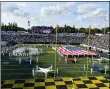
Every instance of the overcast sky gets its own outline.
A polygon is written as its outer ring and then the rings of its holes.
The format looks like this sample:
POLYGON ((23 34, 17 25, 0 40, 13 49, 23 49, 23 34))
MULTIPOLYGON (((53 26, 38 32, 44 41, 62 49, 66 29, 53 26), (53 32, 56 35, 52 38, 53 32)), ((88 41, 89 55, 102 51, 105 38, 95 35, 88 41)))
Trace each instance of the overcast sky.
POLYGON ((88 27, 89 24, 90 26, 91 24, 92 28, 98 27, 101 28, 105 26, 104 23, 104 15, 106 18, 106 26, 109 26, 109 2, 2 2, 1 5, 1 20, 6 24, 8 24, 8 22, 15 22, 19 25, 17 26, 23 27, 27 29, 28 27, 28 19, 30 22, 31 26, 39 26, 43 25, 47 26, 51 26, 55 27, 57 23, 60 26, 64 26, 66 24, 71 26, 76 25, 74 26, 78 28, 83 27, 88 27))

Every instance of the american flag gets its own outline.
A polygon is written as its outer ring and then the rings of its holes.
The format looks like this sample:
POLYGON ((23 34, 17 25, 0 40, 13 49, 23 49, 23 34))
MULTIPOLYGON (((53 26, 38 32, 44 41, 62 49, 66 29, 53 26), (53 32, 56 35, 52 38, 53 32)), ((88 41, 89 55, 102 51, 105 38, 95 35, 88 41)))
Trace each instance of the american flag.
POLYGON ((30 26, 30 21, 28 21, 28 26, 30 26))
POLYGON ((73 50, 71 51, 67 49, 64 47, 59 47, 58 46, 57 51, 60 55, 70 55, 74 56, 78 55, 76 56, 80 55, 78 56, 82 55, 80 56, 85 55, 93 55, 94 56, 98 54, 95 52, 84 50, 83 49, 79 50, 73 50))

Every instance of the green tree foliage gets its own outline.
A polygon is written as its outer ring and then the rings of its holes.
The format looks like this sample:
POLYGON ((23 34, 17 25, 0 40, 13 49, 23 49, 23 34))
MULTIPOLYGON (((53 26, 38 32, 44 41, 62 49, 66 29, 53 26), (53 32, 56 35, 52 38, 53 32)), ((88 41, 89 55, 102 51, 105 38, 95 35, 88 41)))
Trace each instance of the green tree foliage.
MULTIPOLYGON (((79 28, 75 28, 74 24, 72 28, 71 26, 65 24, 64 27, 60 27, 59 25, 58 33, 79 33, 77 32, 82 33, 87 33, 88 35, 88 29, 90 28, 86 28, 82 27, 78 29, 79 28)), ((3 23, 1 23, 1 30, 4 31, 27 31, 27 30, 21 27, 19 27, 18 28, 17 23, 13 22, 14 23, 9 22, 8 25, 7 25, 3 23)), ((105 33, 110 32, 110 27, 105 27, 107 28, 98 29, 100 28, 92 28, 91 30, 91 34, 100 33, 104 33, 104 29, 105 31, 105 33)), ((32 26, 29 30, 28 28, 28 32, 34 32, 34 30, 36 27, 37 26, 32 26)), ((55 30, 57 28, 53 28, 52 26, 49 27, 52 29, 53 29, 52 33, 53 33, 57 32, 55 30)))
POLYGON ((75 26, 74 24, 71 30, 71 33, 76 33, 77 32, 77 28, 76 30, 75 26))
POLYGON ((3 32, 5 29, 6 29, 4 23, 1 23, 1 28, 3 32))
MULTIPOLYGON (((77 32, 74 26, 72 27, 65 24, 64 27, 59 27, 58 33, 73 33, 77 32)), ((55 27, 54 31, 56 29, 55 27)))
POLYGON ((28 32, 31 32, 29 31, 34 32, 34 30, 36 27, 36 26, 32 26, 31 29, 28 29, 28 32))
POLYGON ((69 26, 66 26, 66 31, 67 33, 71 33, 71 29, 73 29, 69 26))
POLYGON ((94 33, 102 33, 101 29, 97 28, 94 28, 92 29, 94 33))
POLYGON ((85 33, 85 28, 82 27, 79 29, 79 33, 85 33))
POLYGON ((102 28, 101 30, 103 34, 105 29, 105 33, 110 32, 110 27, 105 27, 107 28, 102 28))
POLYGON ((9 21, 8 25, 7 25, 3 23, 1 23, 1 30, 4 31, 27 31, 27 30, 21 27, 19 27, 18 28, 17 23, 13 22, 15 23, 10 23, 9 21))
POLYGON ((75 32, 73 33, 78 33, 79 32, 77 27, 76 29, 75 27, 75 32))

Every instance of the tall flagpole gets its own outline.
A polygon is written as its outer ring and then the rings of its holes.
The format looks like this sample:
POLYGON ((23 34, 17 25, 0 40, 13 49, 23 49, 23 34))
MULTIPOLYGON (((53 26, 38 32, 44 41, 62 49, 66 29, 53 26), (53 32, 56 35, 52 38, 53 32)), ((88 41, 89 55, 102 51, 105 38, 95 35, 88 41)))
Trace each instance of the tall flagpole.
MULTIPOLYGON (((90 38, 91 26, 89 25, 88 38, 88 45, 87 50, 89 54, 89 50, 90 38)), ((86 78, 88 75, 88 60, 89 58, 87 54, 87 61, 86 74, 86 78)))
POLYGON ((57 35, 58 37, 57 32, 59 25, 58 27, 58 23, 55 30, 56 30, 56 36, 55 49, 55 62, 54 66, 55 66, 54 78, 55 78, 56 72, 56 65, 57 53, 57 35))
POLYGON ((30 21, 28 21, 28 29, 30 32, 30 21))

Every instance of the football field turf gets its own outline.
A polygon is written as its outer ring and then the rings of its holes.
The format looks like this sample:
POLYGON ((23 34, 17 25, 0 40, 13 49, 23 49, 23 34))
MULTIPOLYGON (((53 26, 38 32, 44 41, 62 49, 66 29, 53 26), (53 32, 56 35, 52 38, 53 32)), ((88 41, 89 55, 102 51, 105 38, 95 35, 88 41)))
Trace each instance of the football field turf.
MULTIPOLYGON (((22 79, 33 78, 32 75, 32 68, 35 68, 37 64, 36 61, 37 56, 32 56, 32 60, 33 60, 31 65, 27 64, 29 63, 25 63, 19 64, 19 62, 15 60, 21 58, 29 58, 29 56, 15 57, 9 57, 6 55, 1 61, 1 66, 2 70, 1 68, 2 78, 3 80, 8 79, 22 79), (7 64, 5 63, 6 61, 7 63, 7 64)), ((87 61, 87 57, 81 58, 77 58, 77 62, 75 65, 72 61, 68 61, 68 63, 65 63, 64 58, 59 56, 57 53, 56 67, 57 67, 59 71, 59 75, 58 73, 57 77, 79 77, 86 76, 86 70, 84 70, 84 64, 86 67, 87 61), (59 59, 60 57, 60 61, 59 59)), ((39 63, 38 61, 38 66, 43 67, 48 67, 52 64, 54 69, 55 61, 55 54, 51 48, 52 47, 39 47, 43 49, 44 53, 39 55, 38 54, 39 63)), ((88 67, 88 76, 96 76, 100 76, 104 74, 96 71, 94 71, 92 75, 91 75, 90 71, 90 67, 89 69, 88 67)), ((43 73, 39 73, 35 78, 44 78, 44 74, 43 73)), ((97 65, 102 66, 106 65, 104 63, 100 64, 98 62, 94 64, 97 65)), ((49 77, 53 77, 53 74, 55 73, 51 73, 47 76, 49 77)), ((91 61, 90 63, 89 61, 89 67, 92 65, 91 61)))
MULTIPOLYGON (((19 64, 19 62, 15 60, 19 58, 29 58, 29 56, 25 57, 8 57, 6 54, 5 56, 1 61, 1 78, 3 82, 3 83, 2 87, 5 83, 5 81, 12 80, 14 81, 13 83, 18 80, 24 80, 22 81, 28 80, 26 79, 31 79, 30 81, 32 80, 35 81, 34 79, 42 79, 40 80, 44 79, 45 76, 44 73, 40 73, 36 75, 33 78, 32 73, 32 68, 35 68, 36 66, 36 65, 40 66, 41 67, 48 67, 52 64, 53 65, 53 69, 54 69, 55 59, 55 54, 52 49, 51 47, 42 46, 42 47, 40 46, 39 48, 42 48, 44 52, 43 54, 38 55, 39 63, 38 61, 38 65, 36 62, 36 60, 37 56, 32 56, 32 60, 33 60, 31 65, 27 63, 23 63, 19 64)), ((57 74, 56 77, 57 78, 62 78, 69 77, 74 78, 85 77, 86 75, 86 70, 84 70, 84 65, 86 65, 87 61, 87 57, 83 58, 77 58, 77 63, 75 64, 71 61, 70 61, 67 63, 66 64, 63 57, 61 57, 57 54, 56 67, 58 68, 59 72, 58 76, 57 74), (59 56, 60 58, 60 59, 59 61, 59 56)), ((90 68, 89 68, 88 69, 88 76, 104 76, 104 74, 100 72, 94 71, 92 75, 90 72, 90 68)), ((53 79, 54 75, 54 73, 49 73, 48 76, 49 79, 53 79)), ((38 83, 42 85, 42 87, 44 87, 48 86, 48 84, 43 82, 42 83, 38 82, 38 83)), ((106 64, 102 63, 102 64, 97 63, 95 65, 103 66, 106 64)), ((52 88, 53 89, 56 89, 55 87, 56 87, 55 83, 51 83, 54 88, 52 88)), ((20 88, 22 89, 25 89, 25 85, 24 83, 26 82, 23 82, 23 84, 24 88, 20 88)), ((29 89, 35 89, 33 88, 34 86, 34 84, 32 87, 30 86, 31 88, 30 87, 29 89)), ((91 61, 90 63, 89 61, 89 67, 92 65, 91 61)), ((35 86, 40 88, 36 88, 39 89, 43 89, 38 86, 35 86)), ((44 89, 51 89, 47 87, 47 88, 44 89)), ((108 80, 106 82, 108 85, 108 80)), ((67 85, 64 82, 65 86, 67 85)), ((63 82, 65 81, 61 81, 59 82, 63 82)), ((104 88, 102 89, 106 89, 108 88, 104 88)), ((35 84, 35 82, 32 82, 33 83, 35 84)), ((37 46, 36 46, 37 48, 39 47, 37 46)), ((82 81, 81 79, 80 83, 82 81)), ((8 82, 9 84, 11 83, 9 82, 8 82)), ((14 88, 9 88, 12 89, 14 88)), ((52 82, 51 80, 50 82, 52 82)), ((30 83, 32 83, 30 82, 28 82, 30 83)), ((87 86, 89 86, 88 84, 87 86)), ((85 88, 87 89, 87 87, 85 88)), ((57 88, 57 89, 58 89, 60 88, 57 88)), ((63 89, 62 87, 61 89, 63 89)), ((64 89, 66 89, 65 87, 64 89)), ((69 89, 68 87, 67 89, 69 89)), ((88 80, 89 82, 89 79, 88 80)), ((104 80, 105 82, 105 79, 104 80)), ((7 82, 6 83, 7 85, 7 82)))

